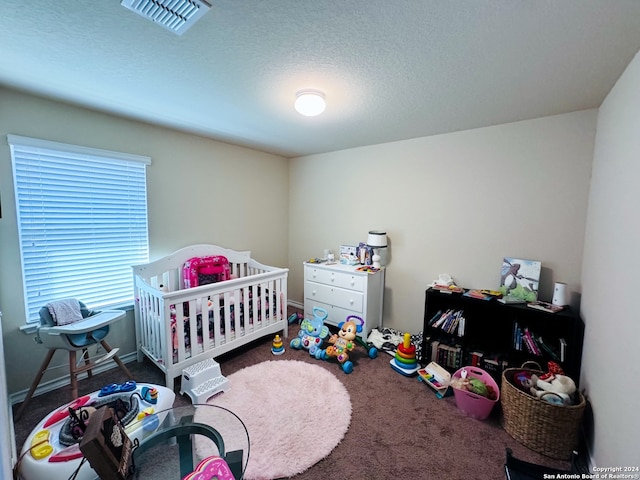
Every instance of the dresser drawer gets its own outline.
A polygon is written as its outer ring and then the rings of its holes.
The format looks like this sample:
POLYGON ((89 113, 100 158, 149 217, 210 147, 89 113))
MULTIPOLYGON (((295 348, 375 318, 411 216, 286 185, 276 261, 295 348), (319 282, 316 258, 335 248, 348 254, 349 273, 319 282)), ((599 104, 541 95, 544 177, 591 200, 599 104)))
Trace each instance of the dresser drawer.
POLYGON ((361 312, 363 308, 363 300, 364 294, 357 291, 338 288, 328 285, 312 282, 306 282, 305 297, 315 301, 333 305, 355 311, 361 312))
MULTIPOLYGON (((363 314, 360 312, 342 308, 332 305, 307 299, 305 302, 305 318, 314 318, 313 307, 319 307, 323 308, 327 311, 328 315, 325 321, 326 324, 337 326, 342 322, 346 321, 349 316, 355 316, 363 320, 363 314)), ((356 324, 360 325, 361 322, 356 320, 356 324)), ((363 331, 361 336, 366 335, 363 331)))
POLYGON ((357 275, 349 272, 343 272, 332 270, 328 270, 320 268, 307 267, 305 270, 305 280, 330 285, 334 285, 338 287, 354 290, 362 292, 365 288, 365 276, 361 275, 357 275))

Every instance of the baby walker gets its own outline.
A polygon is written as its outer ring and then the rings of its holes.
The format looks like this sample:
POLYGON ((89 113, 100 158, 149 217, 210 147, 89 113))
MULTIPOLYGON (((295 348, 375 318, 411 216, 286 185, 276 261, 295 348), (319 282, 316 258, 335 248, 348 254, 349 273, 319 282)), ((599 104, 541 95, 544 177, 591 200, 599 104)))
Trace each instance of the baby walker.
POLYGON ((98 476, 85 459, 79 447, 85 429, 88 425, 90 416, 99 409, 107 407, 114 409, 120 418, 128 437, 132 440, 141 440, 152 434, 162 422, 173 404, 175 397, 174 391, 160 385, 144 384, 129 381, 122 384, 107 385, 100 390, 81 397, 49 413, 33 430, 25 441, 18 467, 20 478, 24 480, 38 480, 48 478, 59 479, 93 480, 98 476))
POLYGON ((292 339, 290 343, 290 347, 296 349, 308 349, 310 356, 315 356, 316 352, 320 349, 325 338, 328 337, 330 332, 328 327, 324 323, 329 314, 324 308, 318 307, 313 307, 314 319, 303 319, 300 325, 300 329, 296 338, 292 339))
POLYGON ((344 372, 348 374, 353 371, 353 364, 349 359, 349 352, 355 349, 357 342, 368 350, 368 356, 373 359, 377 357, 378 352, 375 347, 369 347, 358 335, 362 330, 363 322, 362 318, 352 315, 347 317, 346 321, 339 324, 340 331, 330 337, 328 341, 331 345, 324 350, 318 349, 315 354, 315 358, 326 360, 330 358, 336 358, 340 364, 344 372))

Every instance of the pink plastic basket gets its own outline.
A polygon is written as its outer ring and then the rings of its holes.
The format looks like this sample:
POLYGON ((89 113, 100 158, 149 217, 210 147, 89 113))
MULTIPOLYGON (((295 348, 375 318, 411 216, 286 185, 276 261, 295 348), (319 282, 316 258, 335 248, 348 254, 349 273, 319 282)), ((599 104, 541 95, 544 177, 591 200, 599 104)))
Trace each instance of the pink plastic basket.
POLYGON ((500 394, 498 386, 492 376, 485 371, 477 367, 468 366, 459 369, 454 373, 452 378, 461 378, 462 371, 466 369, 468 378, 477 378, 484 382, 487 386, 491 386, 496 393, 497 397, 495 401, 468 391, 453 388, 456 404, 461 411, 470 417, 481 420, 486 419, 490 414, 494 406, 499 400, 500 394))

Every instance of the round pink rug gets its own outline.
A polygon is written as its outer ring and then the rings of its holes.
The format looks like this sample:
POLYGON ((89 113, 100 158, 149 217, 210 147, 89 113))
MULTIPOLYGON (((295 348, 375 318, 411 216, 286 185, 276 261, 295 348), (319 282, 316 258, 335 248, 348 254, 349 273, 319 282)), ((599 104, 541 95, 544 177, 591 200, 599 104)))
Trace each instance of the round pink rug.
MULTIPOLYGON (((265 480, 288 477, 301 473, 328 455, 341 441, 348 429, 351 418, 351 402, 347 390, 334 374, 320 366, 296 360, 272 360, 245 368, 227 377, 230 389, 210 399, 207 403, 227 408, 234 413, 244 422, 249 436, 250 450, 247 469, 244 476, 246 480, 265 480)), ((222 435, 227 452, 236 449, 233 444, 242 445, 242 438, 234 438, 234 434, 225 431, 225 425, 213 425, 222 435)), ((202 458, 218 454, 211 442, 199 442, 196 437, 197 454, 202 458)), ((208 423, 205 407, 196 410, 194 421, 208 423)))

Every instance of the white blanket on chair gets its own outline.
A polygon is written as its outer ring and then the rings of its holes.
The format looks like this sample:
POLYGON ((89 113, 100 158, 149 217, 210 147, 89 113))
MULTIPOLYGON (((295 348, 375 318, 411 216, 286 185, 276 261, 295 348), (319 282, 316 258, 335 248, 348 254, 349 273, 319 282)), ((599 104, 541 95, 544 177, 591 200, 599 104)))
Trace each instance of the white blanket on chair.
POLYGON ((65 299, 48 303, 47 307, 56 325, 65 325, 74 323, 84 319, 81 313, 79 301, 75 299, 65 299))

